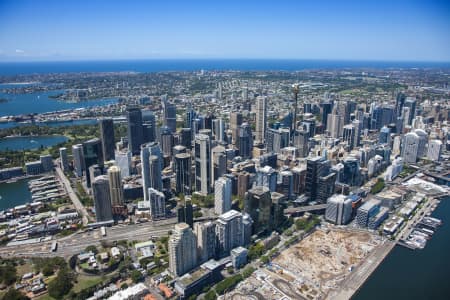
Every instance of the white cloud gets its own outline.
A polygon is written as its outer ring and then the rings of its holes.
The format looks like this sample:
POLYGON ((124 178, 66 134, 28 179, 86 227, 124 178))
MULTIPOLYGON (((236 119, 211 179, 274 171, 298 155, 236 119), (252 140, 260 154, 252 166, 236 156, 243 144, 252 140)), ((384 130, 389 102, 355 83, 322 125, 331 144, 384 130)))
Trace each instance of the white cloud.
POLYGON ((24 50, 20 49, 16 49, 15 52, 17 54, 23 54, 26 52, 24 50))

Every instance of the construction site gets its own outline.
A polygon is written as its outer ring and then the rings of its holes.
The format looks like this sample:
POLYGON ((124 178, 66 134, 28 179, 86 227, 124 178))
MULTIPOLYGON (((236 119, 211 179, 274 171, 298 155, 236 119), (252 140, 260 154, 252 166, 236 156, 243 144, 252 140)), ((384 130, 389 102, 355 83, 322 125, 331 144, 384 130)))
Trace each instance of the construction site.
POLYGON ((382 246, 384 240, 379 236, 365 231, 345 229, 331 227, 317 230, 296 244, 283 251, 267 265, 256 272, 249 278, 240 284, 231 295, 230 299, 265 299, 269 300, 282 299, 325 299, 330 291, 337 289, 346 277, 375 249, 382 246))

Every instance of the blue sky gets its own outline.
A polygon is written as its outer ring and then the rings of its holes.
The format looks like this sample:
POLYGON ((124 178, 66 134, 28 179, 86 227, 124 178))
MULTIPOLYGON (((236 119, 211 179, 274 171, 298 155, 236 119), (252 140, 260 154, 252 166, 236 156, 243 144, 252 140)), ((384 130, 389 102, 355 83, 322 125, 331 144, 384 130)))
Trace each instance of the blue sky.
POLYGON ((376 60, 427 61, 450 61, 450 1, 405 1, 401 0, 355 1, 336 0, 332 1, 311 0, 281 1, 193 1, 100 1, 96 0, 58 1, 43 0, 39 1, 23 0, 12 1, 0 0, 0 61, 61 60, 189 58, 259 58, 376 60))

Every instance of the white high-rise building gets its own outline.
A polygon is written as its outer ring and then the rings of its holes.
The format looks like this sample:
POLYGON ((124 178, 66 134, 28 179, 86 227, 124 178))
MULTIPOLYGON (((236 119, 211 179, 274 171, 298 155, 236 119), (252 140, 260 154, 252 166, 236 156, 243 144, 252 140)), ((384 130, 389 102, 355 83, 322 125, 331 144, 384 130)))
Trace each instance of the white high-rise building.
POLYGON ((326 211, 325 216, 326 220, 333 223, 337 225, 342 225, 346 224, 350 221, 352 213, 352 200, 344 195, 339 194, 337 195, 333 195, 332 197, 328 198, 326 211))
POLYGON ((82 144, 77 144, 72 146, 72 150, 73 160, 75 175, 78 177, 82 177, 84 169, 84 165, 83 150, 82 144))
POLYGON ((198 134, 195 138, 195 150, 194 148, 195 156, 195 181, 196 191, 203 195, 207 195, 210 191, 211 173, 211 161, 210 140, 209 136, 204 134, 198 134))
POLYGON ((342 136, 343 132, 344 120, 343 116, 342 116, 335 114, 329 114, 327 118, 327 130, 330 134, 330 136, 334 138, 338 138, 342 136))
POLYGON ((132 152, 127 149, 122 150, 124 151, 116 151, 115 154, 115 159, 117 166, 120 168, 121 174, 122 179, 131 175, 130 168, 131 170, 131 164, 132 152))
POLYGON ((435 139, 433 140, 431 140, 428 145, 428 151, 427 155, 428 159, 432 160, 433 161, 439 161, 441 157, 442 147, 442 141, 435 139))
POLYGON ((401 171, 402 171, 403 165, 403 159, 400 157, 395 158, 392 163, 386 170, 384 179, 386 180, 384 181, 391 181, 396 178, 401 171))
POLYGON ((216 233, 219 253, 222 257, 228 255, 231 250, 232 249, 239 246, 243 246, 244 242, 244 230, 243 217, 242 213, 238 212, 234 210, 231 210, 219 216, 218 220, 216 222, 216 233))
POLYGON ((120 168, 116 166, 112 166, 108 169, 107 174, 108 172, 109 185, 111 201, 112 206, 119 206, 123 205, 124 200, 123 197, 123 188, 121 179, 121 175, 120 168))
POLYGON ((60 157, 61 167, 63 171, 68 171, 69 166, 68 161, 67 152, 67 148, 63 147, 61 148, 59 148, 60 157))
POLYGON ((197 264, 197 248, 196 237, 191 229, 187 223, 183 223, 176 224, 168 243, 169 257, 169 270, 175 277, 180 276, 184 274, 194 268, 197 264))
POLYGON ((152 219, 162 218, 165 217, 165 195, 161 192, 153 188, 149 188, 148 190, 148 194, 150 205, 150 214, 152 217, 152 219))
POLYGON ((256 100, 256 122, 255 139, 256 143, 260 143, 260 144, 264 143, 267 123, 267 99, 268 98, 259 96, 256 100))
POLYGON ((426 151, 426 147, 428 143, 428 135, 424 130, 420 129, 416 129, 416 130, 412 131, 417 134, 419 138, 418 150, 418 154, 417 154, 419 158, 425 157, 427 153, 426 151))
POLYGON ((93 178, 92 187, 94 202, 95 211, 96 217, 96 221, 99 222, 109 221, 113 219, 112 212, 111 202, 108 178, 106 175, 101 175, 93 178))
POLYGON ((416 163, 418 155, 419 143, 419 137, 416 133, 412 132, 408 132, 404 137, 403 141, 402 156, 403 158, 405 163, 416 163))
POLYGON ((231 191, 232 193, 231 180, 228 178, 224 177, 220 177, 215 183, 215 213, 219 215, 223 214, 231 209, 231 191))
POLYGON ((194 232, 197 238, 198 262, 201 263, 205 262, 211 258, 215 257, 216 241, 216 235, 215 228, 216 226, 214 222, 208 221, 209 222, 200 223, 198 222, 194 223, 194 232))

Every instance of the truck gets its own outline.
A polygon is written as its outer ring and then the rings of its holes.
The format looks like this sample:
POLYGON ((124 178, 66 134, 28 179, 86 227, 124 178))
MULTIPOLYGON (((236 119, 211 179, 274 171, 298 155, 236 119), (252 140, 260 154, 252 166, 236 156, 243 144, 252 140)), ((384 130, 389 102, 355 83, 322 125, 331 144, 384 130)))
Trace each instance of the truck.
POLYGON ((51 246, 51 250, 52 252, 56 252, 57 251, 57 247, 58 245, 56 241, 53 241, 51 246))
POLYGON ((101 232, 101 233, 103 237, 106 236, 106 230, 105 226, 103 226, 100 228, 101 232))

